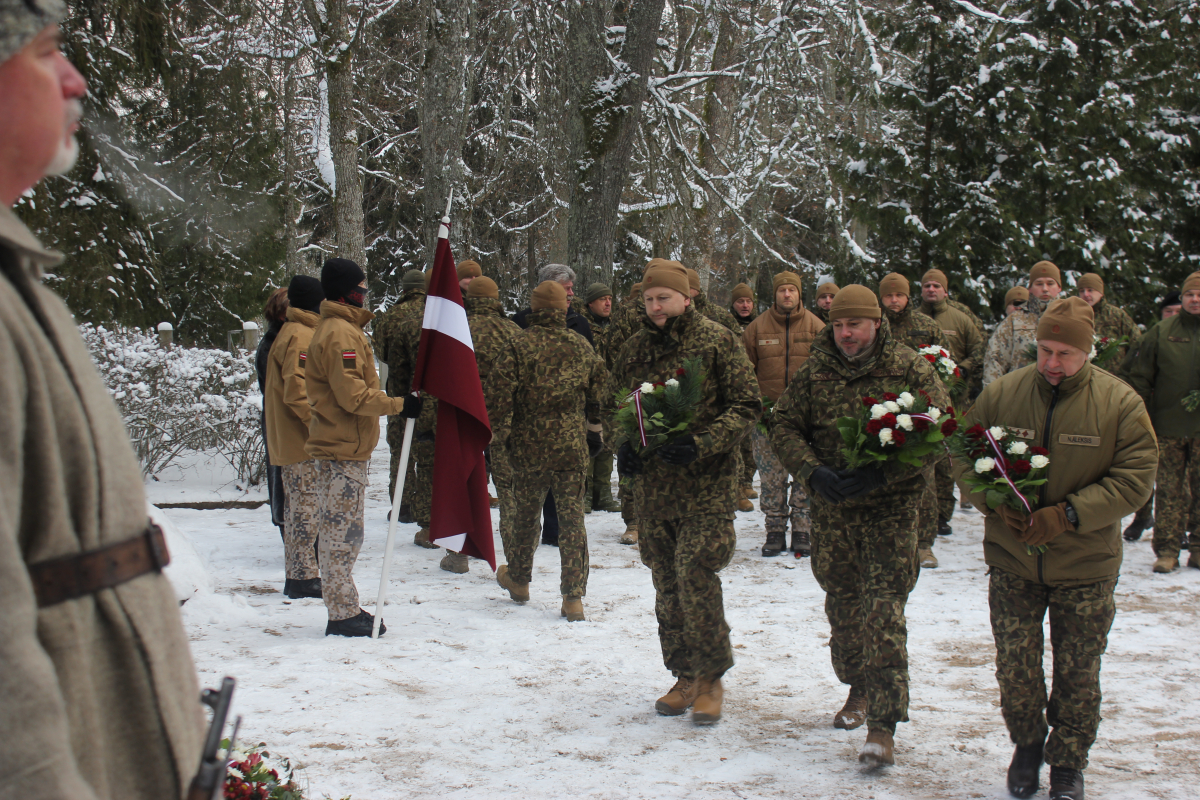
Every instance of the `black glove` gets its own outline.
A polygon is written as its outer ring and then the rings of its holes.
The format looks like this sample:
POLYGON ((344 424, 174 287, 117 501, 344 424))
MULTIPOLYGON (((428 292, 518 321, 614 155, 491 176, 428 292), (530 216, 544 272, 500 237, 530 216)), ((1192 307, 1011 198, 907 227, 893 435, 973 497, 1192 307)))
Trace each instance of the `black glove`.
POLYGON ((863 467, 842 472, 839 489, 844 498, 851 499, 865 495, 884 486, 887 482, 881 467, 863 467))
POLYGON ((690 434, 684 434, 673 441, 660 447, 657 451, 658 457, 665 463, 678 466, 689 464, 695 461, 699 456, 698 449, 694 437, 690 434))
POLYGON ((628 442, 624 442, 619 448, 617 452, 617 465, 618 475, 622 477, 640 474, 644 470, 644 465, 640 456, 636 453, 628 442))
POLYGON ((597 431, 587 431, 586 438, 588 449, 588 459, 594 459, 599 455, 603 448, 601 433, 597 431))
POLYGON ((811 474, 809 480, 814 490, 826 501, 835 504, 843 502, 845 498, 841 491, 840 485, 842 479, 835 470, 825 466, 820 466, 811 474))
POLYGON ((417 395, 409 394, 404 396, 404 402, 401 416, 410 419, 415 419, 420 416, 423 405, 423 401, 421 397, 417 395))

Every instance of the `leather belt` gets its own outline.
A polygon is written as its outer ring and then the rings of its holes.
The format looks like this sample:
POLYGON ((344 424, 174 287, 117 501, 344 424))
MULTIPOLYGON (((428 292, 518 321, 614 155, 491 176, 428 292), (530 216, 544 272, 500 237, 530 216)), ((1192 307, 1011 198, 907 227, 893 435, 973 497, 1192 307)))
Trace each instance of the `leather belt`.
POLYGON ((42 561, 27 566, 40 609, 117 586, 149 572, 159 572, 171 562, 161 528, 151 522, 141 536, 91 551, 42 561))

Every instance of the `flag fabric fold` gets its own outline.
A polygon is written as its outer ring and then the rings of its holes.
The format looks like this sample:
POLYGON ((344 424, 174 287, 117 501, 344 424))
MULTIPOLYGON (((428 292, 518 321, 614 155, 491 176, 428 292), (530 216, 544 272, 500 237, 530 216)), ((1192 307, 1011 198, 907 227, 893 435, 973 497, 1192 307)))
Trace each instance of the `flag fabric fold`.
POLYGON ((449 241, 449 220, 445 217, 439 230, 433 269, 430 279, 412 388, 438 398, 430 530, 430 539, 442 547, 486 560, 495 571, 496 563, 484 452, 492 437, 483 395, 475 354, 449 241))

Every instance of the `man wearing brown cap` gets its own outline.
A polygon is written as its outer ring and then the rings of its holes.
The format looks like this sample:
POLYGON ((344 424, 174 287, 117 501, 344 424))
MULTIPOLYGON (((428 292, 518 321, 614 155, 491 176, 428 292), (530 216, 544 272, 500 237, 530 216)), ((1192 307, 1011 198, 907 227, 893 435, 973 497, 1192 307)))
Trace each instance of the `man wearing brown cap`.
MULTIPOLYGON (((590 513, 594 510, 607 512, 620 511, 620 504, 612 497, 611 482, 615 454, 606 446, 590 463, 584 499, 584 513, 590 513)), ((583 314, 591 326, 595 350, 607 364, 607 334, 612 322, 613 306, 613 292, 606 284, 596 282, 589 285, 584 298, 583 314)))
POLYGON ((827 281, 819 284, 817 289, 813 313, 825 324, 829 323, 829 318, 828 314, 834 297, 840 288, 833 281, 827 281))
POLYGON ((67 11, 61 0, 0 0, 0 317, 0 555, 0 716, 9 732, 0 753, 0 792, 4 797, 145 800, 182 798, 199 762, 204 726, 197 679, 174 591, 162 571, 167 556, 160 531, 148 523, 142 473, 119 412, 95 368, 69 309, 42 283, 43 272, 64 260, 62 254, 44 248, 10 208, 46 176, 67 173, 73 164, 85 81, 61 51, 57 25, 67 11))
MULTIPOLYGON (((775 275, 773 280, 774 302, 771 308, 756 319, 743 332, 742 339, 764 396, 775 403, 784 392, 795 373, 808 359, 812 343, 824 326, 818 318, 803 307, 800 277, 795 272, 785 271, 775 275)), ((765 516, 766 540, 761 550, 763 557, 774 557, 788 548, 786 536, 789 518, 792 526, 792 551, 801 556, 809 555, 811 524, 807 497, 800 482, 791 480, 787 470, 777 457, 767 436, 756 428, 752 433, 756 460, 762 488, 760 507, 765 516)))
MULTIPOLYGON (((738 503, 739 511, 752 511, 754 507, 751 501, 760 497, 753 487, 753 480, 756 470, 756 461, 754 456, 753 435, 746 435, 739 446, 739 455, 742 464, 741 479, 741 497, 738 503)), ((739 283, 732 289, 730 312, 743 331, 757 317, 757 308, 751 287, 745 283, 739 283)))
MULTIPOLYGON (((1015 465, 1048 458, 1047 484, 1038 488, 1032 514, 1006 506, 991 510, 984 494, 972 494, 965 483, 959 487, 985 517, 984 555, 989 569, 989 600, 1002 714, 1015 750, 1006 778, 1011 794, 1026 799, 1038 791, 1042 762, 1050 764, 1050 797, 1071 800, 1084 798, 1083 774, 1100 722, 1100 668, 1115 610, 1114 593, 1121 561, 1120 521, 1143 504, 1153 488, 1158 458, 1154 432, 1142 401, 1126 383, 1088 363, 1094 334, 1092 309, 1080 298, 1069 298, 1050 302, 1037 323, 1037 364, 994 379, 984 390, 961 424, 1005 431, 998 443, 1015 465), (1045 653, 1043 625, 1049 611, 1054 676, 1048 698, 1042 666, 1045 653)), ((961 476, 971 464, 956 464, 956 473, 961 476)), ((1196 309, 1200 313, 1200 278, 1196 309)))
POLYGON ((1031 268, 1029 278, 1029 299, 1021 310, 1007 317, 1000 323, 987 346, 987 350, 983 365, 983 383, 985 387, 998 378, 1034 362, 1030 354, 1036 346, 1036 334, 1038 322, 1047 307, 1060 293, 1062 284, 1060 269, 1050 261, 1039 261, 1031 268))
MULTIPOLYGON (((636 283, 631 289, 630 297, 613 316, 613 320, 605 334, 605 355, 606 366, 611 374, 615 366, 614 358, 624 343, 642 328, 645 317, 645 305, 642 296, 642 283, 636 283)), ((632 500, 632 492, 627 487, 624 481, 619 486, 619 498, 621 506, 622 519, 626 527, 619 540, 623 545, 638 545, 638 524, 632 500)), ((678 263, 660 259, 653 259, 647 264, 647 269, 659 263, 678 263)))
POLYGON ((948 396, 928 361, 893 339, 874 292, 865 286, 851 285, 839 290, 830 309, 830 321, 813 344, 811 356, 793 377, 774 409, 770 438, 783 465, 808 486, 812 505, 812 570, 826 597, 825 608, 831 627, 830 649, 835 674, 851 688, 844 706, 834 717, 834 727, 852 729, 868 723, 868 736, 858 758, 872 768, 894 762, 893 737, 897 723, 907 720, 909 690, 905 605, 918 576, 917 529, 926 468, 890 460, 881 466, 848 468, 836 420, 861 414, 864 396, 881 397, 884 392, 927 392, 937 407, 946 407, 948 396))
POLYGON ((1200 389, 1200 286, 1200 271, 1188 276, 1181 288, 1182 311, 1151 328, 1139 342, 1136 354, 1126 374, 1130 384, 1147 404, 1159 440, 1161 462, 1156 489, 1153 546, 1157 557, 1152 570, 1159 573, 1171 572, 1178 567, 1181 548, 1186 544, 1189 548, 1188 566, 1200 569, 1200 536, 1193 530, 1190 541, 1185 542, 1190 510, 1200 492, 1200 412, 1190 412, 1182 404, 1189 394, 1200 389))
POLYGON ((527 602, 540 529, 539 520, 547 494, 554 492, 559 525, 561 616, 572 622, 586 619, 582 603, 590 570, 582 501, 587 463, 602 447, 600 432, 587 429, 587 417, 598 415, 607 374, 602 361, 587 342, 565 328, 569 297, 559 281, 546 280, 533 290, 527 329, 512 338, 495 365, 493 438, 510 456, 516 517, 503 543, 507 564, 499 567, 495 578, 515 602, 527 602))
POLYGON ((699 275, 697 271, 690 268, 686 268, 688 276, 691 298, 697 312, 709 319, 722 325, 735 333, 740 333, 742 329, 736 322, 732 314, 721 306, 716 305, 709 301, 705 293, 701 288, 699 275))
POLYGON ((1029 296, 1028 289, 1022 286, 1014 286, 1006 294, 1004 299, 1005 313, 1005 317, 1010 316, 1015 312, 1021 309, 1028 300, 1029 296))
POLYGON ((1107 300, 1105 296, 1105 285, 1103 280, 1097 273, 1086 273, 1077 280, 1078 295, 1093 308, 1095 323, 1095 334, 1098 339, 1108 338, 1115 340, 1125 338, 1128 343, 1118 348, 1112 360, 1107 363, 1104 368, 1115 372, 1127 353, 1140 337, 1140 329, 1127 312, 1107 300))
POLYGON ((730 311, 736 321, 743 331, 757 317, 754 295, 750 286, 745 283, 738 283, 731 292, 731 302, 730 311))
MULTIPOLYGON (((897 273, 890 273, 881 280, 879 286, 879 297, 894 340, 907 346, 916 352, 927 346, 947 347, 945 338, 939 325, 934 319, 916 310, 910 302, 911 285, 908 279, 897 273)), ((926 487, 921 506, 918 534, 918 556, 921 568, 937 568, 940 564, 932 551, 938 534, 940 521, 935 468, 931 464, 926 471, 926 487)), ((949 514, 953 512, 952 486, 949 491, 949 514)), ((944 464, 943 471, 949 475, 949 464, 944 464)), ((947 455, 938 461, 948 461, 947 455)), ((949 516, 944 523, 949 526, 949 516)))
POLYGON ((737 544, 733 524, 738 486, 736 447, 761 413, 760 389, 741 343, 731 331, 699 315, 692 305, 687 273, 680 263, 657 259, 648 266, 642 281, 646 315, 641 328, 618 351, 606 396, 610 401, 605 415, 618 447, 618 472, 633 479, 633 499, 640 524, 639 548, 643 562, 651 569, 656 593, 656 613, 664 663, 678 681, 655 705, 661 715, 682 715, 691 706, 695 724, 712 724, 720 719, 723 699, 722 675, 733 665, 732 649, 724 614, 719 571, 730 562, 737 544), (693 418, 687 430, 643 459, 612 422, 616 409, 610 398, 674 379, 689 360, 700 359, 705 373, 693 418))
POLYGON ((466 296, 469 285, 473 279, 482 276, 482 271, 480 266, 475 260, 467 259, 462 261, 458 262, 456 270, 459 281, 460 290, 464 298, 466 296))

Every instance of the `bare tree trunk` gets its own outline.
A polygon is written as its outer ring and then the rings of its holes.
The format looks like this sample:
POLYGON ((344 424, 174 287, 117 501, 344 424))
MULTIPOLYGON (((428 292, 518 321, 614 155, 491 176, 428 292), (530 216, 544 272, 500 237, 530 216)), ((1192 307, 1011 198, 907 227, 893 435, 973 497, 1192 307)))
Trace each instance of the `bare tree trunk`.
MULTIPOLYGON (((449 193, 453 188, 457 199, 463 200, 467 197, 464 179, 463 151, 469 102, 467 66, 474 9, 474 0, 429 0, 425 33, 424 60, 419 111, 423 182, 423 208, 422 233, 431 265, 435 246, 438 222, 443 214, 449 193)), ((470 208, 457 201, 459 211, 457 218, 465 220, 470 208)), ((465 258, 470 246, 458 248, 459 257, 465 258)))
POLYGON ((565 12, 569 25, 566 52, 570 56, 565 66, 571 91, 570 119, 572 166, 576 173, 571 185, 568 225, 568 263, 580 272, 581 284, 596 279, 611 280, 620 201, 627 179, 631 154, 662 22, 665 0, 631 0, 621 4, 625 34, 614 66, 606 50, 606 3, 569 1, 565 12))

